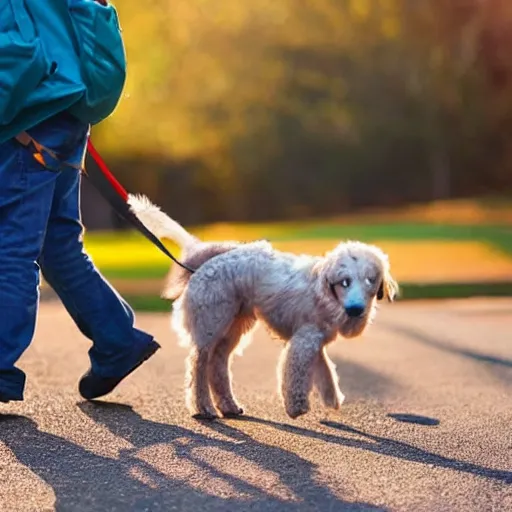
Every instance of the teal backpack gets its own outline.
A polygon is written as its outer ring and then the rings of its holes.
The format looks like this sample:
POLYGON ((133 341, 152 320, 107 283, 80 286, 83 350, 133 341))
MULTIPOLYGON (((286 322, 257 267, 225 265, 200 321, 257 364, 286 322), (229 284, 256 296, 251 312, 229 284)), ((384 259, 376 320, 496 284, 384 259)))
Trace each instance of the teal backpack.
POLYGON ((66 110, 85 123, 96 124, 110 115, 117 105, 122 93, 126 77, 126 58, 117 13, 112 5, 93 0, 0 0, 0 143, 9 139, 61 111, 66 110))

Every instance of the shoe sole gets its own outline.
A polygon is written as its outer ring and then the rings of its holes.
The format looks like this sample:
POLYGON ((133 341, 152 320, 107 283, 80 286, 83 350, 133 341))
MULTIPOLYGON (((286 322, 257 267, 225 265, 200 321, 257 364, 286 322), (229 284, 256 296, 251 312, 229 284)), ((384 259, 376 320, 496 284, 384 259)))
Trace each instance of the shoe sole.
POLYGON ((124 375, 112 381, 111 389, 100 394, 96 394, 93 396, 85 396, 81 393, 82 398, 89 400, 93 400, 105 396, 113 391, 124 379, 130 375, 152 356, 156 353, 157 350, 162 347, 156 341, 152 341, 137 363, 124 375))

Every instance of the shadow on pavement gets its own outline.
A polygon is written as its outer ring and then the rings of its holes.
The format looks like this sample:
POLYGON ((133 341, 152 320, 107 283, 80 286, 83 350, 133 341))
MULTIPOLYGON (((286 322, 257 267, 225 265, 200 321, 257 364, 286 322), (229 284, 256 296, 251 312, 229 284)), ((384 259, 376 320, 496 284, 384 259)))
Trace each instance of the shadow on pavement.
POLYGON ((454 346, 447 341, 442 341, 419 330, 409 327, 401 325, 393 325, 387 324, 385 327, 393 332, 397 333, 422 344, 439 350, 445 352, 461 356, 470 360, 483 363, 488 371, 491 371, 493 375, 497 377, 507 385, 512 386, 512 360, 495 356, 485 354, 461 347, 454 346))
POLYGON ((368 368, 360 364, 337 357, 332 359, 335 364, 340 381, 341 391, 352 400, 369 399, 373 400, 382 398, 398 391, 399 385, 392 379, 368 368))
POLYGON ((97 455, 66 439, 40 430, 33 420, 23 417, 9 417, 1 420, 0 438, 12 451, 19 461, 51 486, 56 494, 55 510, 62 512, 77 511, 156 511, 160 510, 255 511, 294 511, 298 509, 310 511, 365 511, 372 512, 386 510, 369 504, 343 501, 333 494, 329 488, 315 481, 315 465, 288 451, 258 442, 234 428, 226 427, 228 440, 220 440, 182 427, 145 420, 129 406, 109 403, 81 403, 79 408, 94 421, 105 426, 114 434, 130 442, 135 448, 121 450, 118 459, 97 455), (230 485, 240 497, 221 497, 198 489, 186 478, 164 474, 137 456, 138 449, 167 443, 172 445, 177 465, 182 461, 192 465, 208 480, 221 479, 230 485), (237 456, 245 458, 258 468, 273 472, 298 500, 281 499, 241 477, 226 473, 211 464, 197 453, 197 448, 215 447, 237 456), (135 476, 146 475, 148 483, 135 476))
MULTIPOLYGON (((192 463, 211 478, 217 478, 225 481, 240 493, 244 493, 247 498, 243 500, 227 500, 221 508, 225 510, 274 510, 278 511, 297 510, 298 503, 280 499, 253 485, 243 478, 222 471, 195 453, 196 448, 218 448, 238 457, 245 458, 261 469, 273 472, 278 475, 280 483, 285 486, 299 499, 301 510, 334 511, 338 510, 357 511, 382 511, 386 509, 363 503, 346 502, 333 495, 329 488, 321 485, 315 481, 315 465, 282 448, 263 444, 235 429, 225 433, 230 440, 221 440, 175 425, 155 422, 143 418, 129 406, 97 402, 79 404, 82 411, 95 421, 107 427, 114 435, 124 438, 138 448, 164 443, 171 443, 178 438, 188 439, 186 444, 181 443, 176 451, 178 457, 192 463)), ((211 496, 206 495, 202 510, 212 510, 211 496)), ((200 503, 189 503, 197 508, 200 503)))
MULTIPOLYGON (((325 442, 367 451, 408 461, 426 464, 483 477, 508 484, 512 484, 512 471, 497 470, 447 457, 442 456, 414 446, 407 443, 368 433, 341 423, 330 421, 321 421, 322 424, 335 430, 348 433, 351 437, 345 437, 283 423, 248 416, 244 416, 234 421, 247 421, 271 426, 279 430, 320 440, 325 442), (358 439, 353 437, 354 433, 360 437, 358 439)), ((225 427, 219 423, 220 427, 212 427, 220 430, 225 427)))
MULTIPOLYGON (((337 422, 325 421, 323 424, 334 429, 353 434, 359 435, 362 439, 354 443, 356 447, 377 453, 409 461, 432 465, 438 467, 466 473, 502 482, 508 484, 512 484, 512 472, 504 470, 497 470, 481 466, 476 464, 442 456, 414 446, 407 443, 367 433, 363 431, 337 422)), ((353 438, 348 439, 344 438, 337 438, 342 439, 341 443, 350 445, 353 441, 353 438)))
POLYGON ((418 330, 409 327, 394 325, 387 325, 386 327, 397 333, 413 339, 424 344, 452 354, 460 355, 476 361, 502 367, 512 368, 512 360, 480 353, 472 350, 454 346, 445 341, 441 341, 418 330))
POLYGON ((425 416, 405 413, 391 413, 387 416, 400 422, 409 423, 425 426, 435 426, 439 425, 440 421, 438 419, 425 416))
MULTIPOLYGON (((56 496, 55 510, 59 512, 84 511, 148 511, 169 510, 169 506, 187 502, 201 510, 207 503, 211 510, 225 510, 230 503, 220 499, 200 494, 183 482, 177 482, 171 485, 167 479, 142 461, 131 456, 130 452, 126 451, 117 459, 97 455, 66 439, 40 430, 33 420, 23 417, 1 419, 0 439, 14 454, 20 463, 24 465, 51 486, 56 496), (150 475, 152 481, 156 486, 149 486, 133 476, 135 469, 150 475)), ((233 507, 238 508, 237 500, 230 500, 233 507)))

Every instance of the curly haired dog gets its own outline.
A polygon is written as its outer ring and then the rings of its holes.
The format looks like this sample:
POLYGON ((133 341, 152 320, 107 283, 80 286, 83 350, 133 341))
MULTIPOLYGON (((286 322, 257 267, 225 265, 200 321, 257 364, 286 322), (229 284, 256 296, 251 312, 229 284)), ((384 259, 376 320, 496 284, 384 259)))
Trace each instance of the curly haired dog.
POLYGON ((334 365, 327 355, 326 346, 339 335, 348 338, 360 335, 375 314, 376 300, 386 298, 392 302, 399 287, 391 276, 387 257, 379 248, 358 242, 341 243, 324 257, 298 256, 277 251, 266 241, 247 243, 228 242, 208 243, 200 241, 143 196, 130 196, 129 201, 132 210, 144 224, 160 238, 170 239, 182 247, 184 264, 197 271, 192 274, 176 265, 171 269, 163 297, 176 300, 173 305, 172 324, 184 344, 190 348, 186 375, 187 406, 195 418, 212 419, 218 416, 218 410, 225 417, 242 415, 243 411, 232 391, 230 368, 231 356, 244 335, 248 334, 258 320, 263 322, 274 335, 285 341, 278 372, 281 393, 287 414, 293 419, 309 411, 309 396, 314 384, 327 407, 338 409, 345 398, 340 390, 334 365))

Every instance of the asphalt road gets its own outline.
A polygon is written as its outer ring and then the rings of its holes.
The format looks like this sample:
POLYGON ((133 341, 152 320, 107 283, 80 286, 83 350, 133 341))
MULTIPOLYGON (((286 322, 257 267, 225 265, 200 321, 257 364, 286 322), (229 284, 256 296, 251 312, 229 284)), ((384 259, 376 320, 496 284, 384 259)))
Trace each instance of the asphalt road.
POLYGON ((104 403, 82 403, 75 386, 86 366, 88 345, 57 303, 42 304, 36 339, 21 361, 29 379, 24 403, 0 406, 0 511, 7 511, 272 511, 501 511, 512 510, 512 300, 396 304, 383 307, 375 323, 362 339, 335 343, 328 351, 337 364, 346 401, 341 412, 325 412, 315 398, 312 414, 296 421, 287 419, 277 398, 275 368, 279 346, 261 331, 243 357, 234 360, 235 389, 248 414, 247 419, 201 423, 190 418, 184 408, 182 387, 184 353, 169 330, 167 315, 138 315, 139 326, 154 332, 164 348, 124 383, 104 403))

